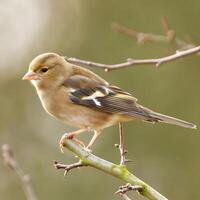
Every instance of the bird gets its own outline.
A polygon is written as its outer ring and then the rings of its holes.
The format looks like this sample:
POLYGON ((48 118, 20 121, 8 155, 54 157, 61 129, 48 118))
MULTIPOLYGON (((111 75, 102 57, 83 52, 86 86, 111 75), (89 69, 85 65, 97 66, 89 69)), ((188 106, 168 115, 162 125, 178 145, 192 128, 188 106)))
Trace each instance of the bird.
POLYGON ((30 63, 28 71, 22 78, 24 80, 29 80, 36 89, 38 95, 42 105, 46 112, 66 124, 77 128, 77 130, 64 134, 59 142, 61 150, 66 139, 72 139, 78 143, 83 145, 88 150, 90 150, 95 141, 102 131, 104 129, 111 126, 128 121, 143 121, 153 123, 162 122, 187 128, 196 129, 196 125, 190 122, 185 121, 169 116, 161 114, 138 104, 137 99, 128 92, 114 85, 110 84, 105 80, 93 72, 83 67, 67 62, 64 56, 61 56, 55 53, 44 53, 34 58, 30 63), (77 139, 76 136, 86 131, 93 131, 94 135, 87 146, 77 139))

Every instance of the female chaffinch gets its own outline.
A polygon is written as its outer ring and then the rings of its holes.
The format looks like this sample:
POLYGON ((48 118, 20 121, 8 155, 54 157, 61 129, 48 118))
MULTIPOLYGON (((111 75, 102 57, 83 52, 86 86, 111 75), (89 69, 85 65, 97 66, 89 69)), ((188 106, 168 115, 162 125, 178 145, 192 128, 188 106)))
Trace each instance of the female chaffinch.
POLYGON ((121 122, 133 120, 140 120, 154 123, 157 122, 163 122, 189 128, 196 128, 195 124, 157 113, 138 104, 137 99, 127 92, 115 86, 111 85, 103 79, 94 73, 86 69, 67 62, 64 57, 54 53, 45 53, 36 57, 30 64, 28 72, 24 75, 23 80, 30 80, 35 87, 38 95, 45 110, 51 115, 57 118, 63 122, 72 126, 80 128, 78 130, 64 135, 60 142, 61 147, 66 138, 69 139, 73 139, 76 135, 89 130, 94 130, 94 135, 86 148, 89 150, 96 139, 103 129, 121 122))

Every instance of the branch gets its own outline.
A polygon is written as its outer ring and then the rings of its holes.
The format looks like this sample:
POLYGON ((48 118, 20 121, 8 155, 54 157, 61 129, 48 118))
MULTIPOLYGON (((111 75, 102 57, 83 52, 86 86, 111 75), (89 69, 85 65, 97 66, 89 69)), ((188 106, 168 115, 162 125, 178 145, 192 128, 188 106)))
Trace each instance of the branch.
POLYGON ((78 65, 89 67, 93 67, 102 68, 106 70, 104 71, 109 71, 122 68, 129 67, 131 66, 145 64, 152 65, 152 64, 158 67, 162 64, 175 60, 181 58, 194 54, 200 52, 200 46, 198 46, 196 47, 181 51, 176 51, 176 53, 165 57, 150 59, 136 59, 130 58, 125 62, 117 64, 105 64, 88 61, 83 60, 71 57, 64 57, 67 62, 78 65))
POLYGON ((164 35, 160 35, 151 33, 146 33, 137 31, 124 26, 117 23, 112 23, 111 25, 112 29, 126 36, 136 39, 137 43, 139 44, 143 44, 149 42, 162 42, 169 43, 169 39, 164 35))
POLYGON ((136 186, 142 188, 137 192, 140 194, 146 197, 151 200, 167 200, 167 198, 162 195, 146 183, 141 180, 127 170, 126 166, 118 165, 102 159, 102 158, 96 156, 87 151, 79 145, 78 145, 72 140, 66 140, 63 145, 68 149, 74 153, 80 160, 81 164, 85 166, 90 166, 120 179, 126 182, 126 183, 130 183, 133 187, 136 186))
POLYGON ((163 42, 172 44, 176 46, 179 50, 175 53, 171 55, 165 57, 149 59, 127 59, 127 61, 122 63, 116 64, 105 64, 88 61, 83 60, 71 57, 65 57, 65 60, 69 62, 70 63, 84 66, 89 67, 96 67, 105 69, 105 71, 110 71, 116 69, 137 65, 145 64, 152 65, 152 64, 158 67, 162 64, 165 63, 193 54, 198 53, 200 50, 200 46, 195 45, 192 41, 188 41, 178 38, 175 33, 175 30, 171 29, 169 25, 168 21, 166 17, 162 17, 161 22, 162 27, 164 32, 164 35, 155 34, 151 33, 145 33, 134 30, 126 27, 117 23, 112 23, 111 26, 114 30, 124 35, 128 36, 137 40, 138 44, 143 44, 147 42, 163 42))
POLYGON ((14 154, 12 150, 9 145, 5 144, 3 145, 2 146, 2 152, 3 158, 5 165, 15 172, 18 176, 21 182, 24 192, 26 196, 27 200, 35 200, 37 199, 30 182, 30 176, 24 173, 18 164, 14 157, 14 154))
POLYGON ((58 161, 54 161, 54 167, 57 169, 64 169, 64 176, 66 176, 66 175, 69 171, 73 169, 78 168, 85 166, 88 166, 84 164, 81 162, 82 161, 68 165, 59 163, 58 161))
POLYGON ((161 19, 161 23, 163 31, 164 31, 164 35, 159 34, 147 33, 142 32, 134 30, 134 29, 126 27, 122 25, 117 23, 113 23, 111 24, 111 28, 115 31, 120 33, 126 36, 136 39, 137 43, 139 44, 143 44, 149 42, 161 42, 168 43, 173 45, 177 48, 183 50, 189 49, 195 47, 196 45, 190 40, 191 41, 187 41, 177 37, 174 29, 170 28, 168 21, 166 17, 162 17, 161 19))

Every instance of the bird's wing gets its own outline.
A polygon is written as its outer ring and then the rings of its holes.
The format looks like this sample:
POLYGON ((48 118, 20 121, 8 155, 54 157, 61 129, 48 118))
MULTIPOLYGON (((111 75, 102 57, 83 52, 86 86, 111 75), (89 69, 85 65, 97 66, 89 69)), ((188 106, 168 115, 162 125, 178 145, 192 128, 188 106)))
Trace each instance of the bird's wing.
POLYGON ((92 108, 101 111, 109 113, 113 113, 130 116, 140 116, 146 120, 151 121, 152 120, 147 111, 140 106, 136 103, 137 99, 127 92, 115 86, 103 84, 94 79, 79 75, 74 75, 65 81, 64 85, 67 89, 70 94, 69 97, 72 102, 76 104, 92 108))

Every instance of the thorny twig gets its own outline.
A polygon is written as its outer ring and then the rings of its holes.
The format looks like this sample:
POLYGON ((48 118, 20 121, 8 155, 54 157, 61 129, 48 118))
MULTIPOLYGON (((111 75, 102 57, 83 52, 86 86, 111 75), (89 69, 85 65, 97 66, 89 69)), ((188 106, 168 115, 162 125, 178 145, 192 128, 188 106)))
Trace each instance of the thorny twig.
POLYGON ((105 64, 88 61, 75 58, 71 57, 64 57, 67 62, 74 64, 90 67, 94 67, 101 68, 105 69, 105 71, 109 71, 122 68, 128 67, 136 65, 148 64, 149 65, 154 65, 157 67, 158 67, 162 64, 181 58, 194 54, 200 52, 200 46, 198 46, 196 47, 181 51, 176 51, 176 53, 165 57, 149 59, 136 59, 130 58, 125 62, 117 64, 105 64))
POLYGON ((125 152, 124 141, 124 136, 123 125, 120 121, 119 126, 119 131, 120 143, 119 147, 121 158, 120 165, 125 165, 125 155, 127 152, 126 150, 125 152))
POLYGON ((142 192, 143 188, 140 186, 136 186, 138 185, 132 186, 132 185, 128 183, 128 184, 121 186, 119 188, 115 193, 115 194, 119 194, 124 200, 132 200, 125 194, 129 191, 135 191, 142 192))
POLYGON ((85 166, 88 166, 86 165, 79 161, 79 162, 71 164, 65 165, 67 164, 62 164, 57 161, 54 161, 54 167, 57 169, 64 169, 64 176, 66 176, 69 171, 73 169, 78 168, 85 166))
POLYGON ((7 166, 17 174, 20 180, 26 196, 27 200, 35 200, 37 199, 30 182, 30 176, 24 173, 17 162, 14 157, 14 154, 12 150, 9 145, 5 144, 3 145, 2 146, 2 153, 4 162, 6 166, 7 166))
MULTIPOLYGON (((137 190, 139 194, 140 194, 151 200, 167 200, 167 198, 165 197, 146 183, 144 182, 128 171, 125 165, 117 165, 101 158, 96 156, 90 152, 89 152, 84 148, 74 142, 73 140, 68 139, 63 143, 64 147, 65 147, 71 151, 81 160, 81 164, 85 165, 83 166, 88 166, 93 167, 99 170, 109 174, 122 180, 126 182, 131 184, 131 186, 135 187, 135 191, 137 186, 137 190)), ((66 170, 66 167, 73 166, 73 165, 77 166, 78 165, 79 167, 80 162, 70 165, 66 165, 60 164, 56 162, 56 168, 62 169, 66 170)), ((125 200, 130 200, 125 193, 124 195, 123 193, 122 197, 127 199, 125 200)))
POLYGON ((119 149, 120 153, 120 165, 124 165, 128 162, 132 162, 132 160, 128 159, 126 159, 125 155, 127 154, 127 150, 125 150, 124 141, 124 137, 123 124, 121 123, 119 123, 119 136, 120 144, 115 144, 115 148, 116 147, 119 149))
POLYGON ((139 186, 136 185, 134 186, 129 183, 126 183, 128 184, 119 187, 119 189, 114 193, 117 194, 124 194, 129 191, 135 191, 142 192, 143 188, 142 187, 138 185, 139 186))

